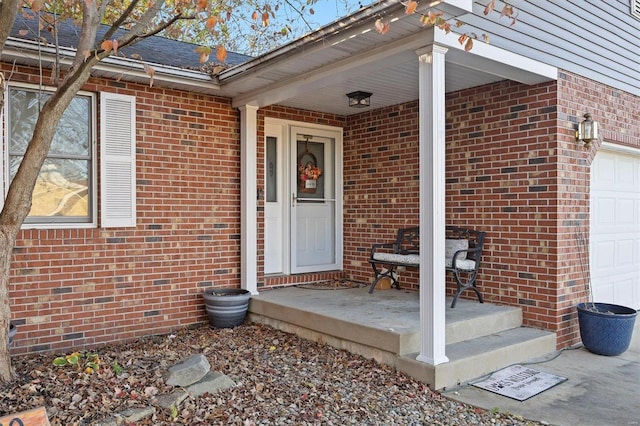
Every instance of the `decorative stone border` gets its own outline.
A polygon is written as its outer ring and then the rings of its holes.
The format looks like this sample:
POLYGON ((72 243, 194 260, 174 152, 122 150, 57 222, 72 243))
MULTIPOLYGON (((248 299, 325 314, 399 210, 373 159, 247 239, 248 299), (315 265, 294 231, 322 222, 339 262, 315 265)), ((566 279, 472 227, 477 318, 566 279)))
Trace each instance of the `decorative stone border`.
MULTIPOLYGON (((153 402, 159 407, 165 409, 176 409, 188 397, 198 397, 206 393, 212 394, 235 386, 235 382, 222 373, 211 371, 209 362, 203 354, 196 354, 176 364, 168 369, 167 374, 166 385, 181 387, 169 393, 156 396, 153 402)), ((156 414, 155 406, 132 408, 121 411, 95 424, 95 426, 114 426, 136 422, 156 414)))

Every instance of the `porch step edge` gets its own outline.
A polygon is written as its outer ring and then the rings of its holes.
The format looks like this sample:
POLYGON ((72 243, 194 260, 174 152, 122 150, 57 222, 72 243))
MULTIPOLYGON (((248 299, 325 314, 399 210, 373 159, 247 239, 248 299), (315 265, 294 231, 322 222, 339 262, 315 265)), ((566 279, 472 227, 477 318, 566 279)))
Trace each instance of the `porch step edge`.
POLYGON ((556 333, 543 330, 523 327, 520 327, 478 338, 447 345, 445 351, 449 362, 433 366, 416 360, 417 353, 400 357, 397 363, 397 369, 427 383, 434 389, 442 389, 460 385, 486 375, 510 365, 524 362, 531 359, 552 353, 556 350, 556 333))
POLYGON ((501 306, 487 306, 485 303, 486 311, 478 315, 470 318, 466 318, 455 321, 448 321, 446 325, 446 344, 448 345, 489 335, 516 328, 522 326, 522 309, 517 307, 501 306))

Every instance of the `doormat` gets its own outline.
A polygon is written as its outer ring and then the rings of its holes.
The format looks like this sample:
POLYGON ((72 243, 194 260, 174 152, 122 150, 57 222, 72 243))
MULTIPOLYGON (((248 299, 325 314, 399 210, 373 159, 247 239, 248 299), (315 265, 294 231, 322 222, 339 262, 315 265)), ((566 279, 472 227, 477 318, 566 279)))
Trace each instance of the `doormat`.
POLYGON ((332 280, 321 281, 310 283, 297 285, 296 287, 301 288, 307 289, 326 290, 335 290, 355 288, 361 287, 359 283, 344 279, 336 279, 332 280))
POLYGON ((493 373, 490 378, 473 384, 473 386, 520 401, 524 401, 553 387, 554 386, 567 380, 566 378, 535 370, 531 368, 520 365, 513 365, 493 373))

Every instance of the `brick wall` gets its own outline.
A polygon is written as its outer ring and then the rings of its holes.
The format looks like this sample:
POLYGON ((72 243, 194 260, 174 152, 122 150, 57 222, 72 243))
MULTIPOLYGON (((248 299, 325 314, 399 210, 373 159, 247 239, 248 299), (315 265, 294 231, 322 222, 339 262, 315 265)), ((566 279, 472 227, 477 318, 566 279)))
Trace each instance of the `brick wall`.
MULTIPOLYGON (((367 261, 371 244, 394 241, 396 228, 419 225, 418 136, 418 102, 404 104, 362 113, 348 118, 344 134, 344 263, 350 279, 370 283, 374 272, 367 261)), ((417 290, 418 274, 414 271, 408 270, 401 275, 403 286, 417 290)))
MULTIPOLYGON (((161 333, 205 320, 201 294, 206 287, 238 287, 240 283, 240 169, 239 116, 226 99, 93 78, 83 89, 93 92, 103 91, 135 95, 137 99, 137 228, 26 230, 19 234, 12 261, 10 289, 12 320, 20 326, 14 346, 14 353, 84 347, 154 333, 161 333)), ((29 69, 18 66, 12 75, 12 82, 35 80, 29 69)))
MULTIPOLYGON (((238 116, 227 99, 92 78, 84 90, 129 94, 137 96, 137 187, 138 227, 130 229, 86 229, 26 230, 20 233, 13 258, 10 288, 12 319, 20 326, 13 353, 80 348, 169 330, 205 321, 201 292, 208 287, 238 287, 240 283, 240 153, 238 116)), ((588 217, 589 167, 598 145, 588 152, 575 142, 573 131, 586 111, 601 123, 605 140, 640 147, 640 125, 635 119, 639 98, 562 73, 558 82, 529 86, 504 82, 447 95, 447 223, 486 229, 488 238, 479 284, 489 301, 523 306, 526 324, 558 331, 560 347, 578 340, 574 305, 584 297, 575 248, 575 228, 588 217)), ((259 270, 259 286, 277 286, 345 275, 354 280, 370 283, 372 272, 366 260, 372 243, 391 240, 398 227, 418 224, 418 112, 417 101, 346 117, 274 106, 259 110, 259 142, 264 138, 264 117, 270 117, 344 127, 344 271, 285 277, 267 277, 259 270)), ((39 80, 32 68, 13 67, 12 82, 39 80)), ((258 142, 258 187, 264 187, 263 174, 264 145, 258 142)), ((417 273, 403 272, 402 281, 408 288, 417 288, 417 273)), ((259 236, 263 230, 263 199, 258 202, 259 236)), ((263 258, 264 240, 258 240, 259 269, 263 258)))
MULTIPOLYGON (((201 295, 205 287, 240 287, 240 158, 239 115, 232 107, 228 99, 94 78, 82 89, 91 92, 105 91, 137 96, 137 202, 138 224, 137 228, 25 230, 19 234, 12 262, 10 289, 12 321, 20 327, 14 344, 13 353, 76 349, 170 330, 206 321, 201 295)), ((337 126, 343 126, 342 118, 331 115, 280 107, 271 107, 259 111, 260 135, 258 141, 263 141, 264 116, 337 126)), ((271 279, 271 286, 339 276, 341 272, 271 279)), ((15 67, 12 72, 12 82, 38 82, 37 72, 27 67, 15 67)), ((259 186, 264 187, 263 174, 264 145, 259 142, 259 186)), ((258 207, 259 235, 262 235, 263 203, 261 199, 258 207)), ((258 249, 261 272, 264 243, 260 237, 258 249)), ((259 285, 265 285, 265 278, 259 273, 259 285)))
POLYGON ((493 85, 457 92, 447 98, 447 222, 487 230, 486 252, 479 282, 488 301, 518 306, 522 307, 526 325, 554 330, 558 319, 557 300, 558 253, 557 249, 558 163, 557 93, 555 83, 528 86, 512 82, 503 82, 493 85))
MULTIPOLYGON (((488 301, 522 307, 526 325, 554 330, 558 333, 558 346, 565 346, 578 341, 575 306, 584 296, 575 238, 576 224, 584 225, 589 213, 589 166, 596 149, 589 153, 575 141, 575 128, 583 113, 589 111, 600 121, 607 140, 638 145, 638 124, 628 125, 639 98, 562 73, 560 81, 530 86, 509 81, 447 94, 446 206, 447 224, 487 230, 486 250, 478 283, 488 301)), ((373 273, 367 261, 368 251, 374 242, 391 241, 398 227, 418 224, 418 155, 417 102, 412 102, 350 117, 345 132, 345 265, 351 279, 370 282, 373 273)), ((404 287, 417 288, 417 275, 408 271, 400 275, 404 287)), ((448 294, 453 294, 453 284, 448 278, 448 294)))

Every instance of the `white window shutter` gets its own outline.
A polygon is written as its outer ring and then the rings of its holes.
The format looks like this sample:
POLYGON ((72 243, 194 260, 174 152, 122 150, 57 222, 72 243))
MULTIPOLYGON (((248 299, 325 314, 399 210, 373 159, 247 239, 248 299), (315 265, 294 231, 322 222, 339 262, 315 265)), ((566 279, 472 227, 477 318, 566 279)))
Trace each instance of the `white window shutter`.
POLYGON ((640 0, 631 0, 631 11, 632 15, 639 19, 640 19, 640 0))
POLYGON ((101 227, 136 227, 136 175, 135 171, 136 149, 135 145, 136 131, 136 112, 135 97, 102 92, 100 99, 100 136, 101 154, 100 169, 101 183, 100 187, 101 211, 101 227))

